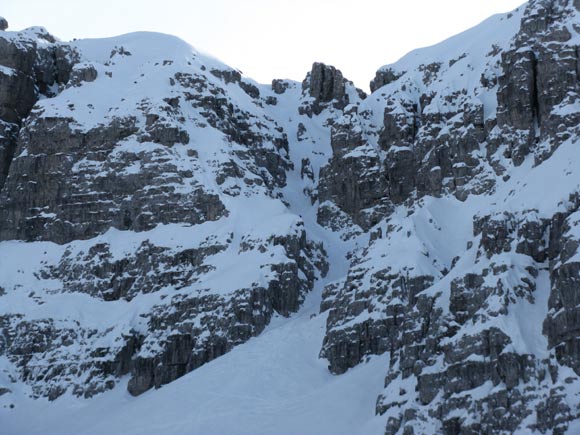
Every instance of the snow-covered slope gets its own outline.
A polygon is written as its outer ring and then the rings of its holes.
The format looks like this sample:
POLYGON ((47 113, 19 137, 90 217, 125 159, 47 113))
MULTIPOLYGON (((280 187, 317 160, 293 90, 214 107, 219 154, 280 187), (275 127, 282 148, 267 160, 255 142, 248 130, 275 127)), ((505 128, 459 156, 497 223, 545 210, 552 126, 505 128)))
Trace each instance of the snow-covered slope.
MULTIPOLYGON (((271 90, 258 88, 235 71, 195 51, 181 40, 165 35, 140 33, 99 41, 79 41, 67 46, 75 60, 68 82, 56 89, 57 95, 39 99, 27 117, 20 134, 2 194, 2 238, 28 241, 5 241, 0 248, 0 265, 3 291, 2 318, 9 333, 5 343, 37 395, 55 398, 67 391, 87 397, 113 387, 120 375, 133 372, 129 390, 136 394, 171 381, 261 332, 275 312, 285 316, 296 311, 317 277, 325 275, 327 266, 322 247, 307 237, 302 218, 284 204, 281 190, 294 163, 289 159, 287 135, 264 107, 271 90), (44 333, 42 345, 34 342, 32 332, 44 333), (166 360, 167 370, 158 368, 166 360)), ((21 34, 2 34, 5 44, 20 43, 21 34)), ((32 39, 32 50, 40 50, 32 39)))
POLYGON ((580 414, 580 276, 578 219, 580 179, 578 90, 580 10, 572 0, 533 0, 512 13, 492 17, 475 28, 432 47, 415 50, 395 64, 379 68, 368 98, 332 67, 316 63, 302 84, 278 80, 263 86, 168 34, 138 33, 107 39, 58 42, 42 28, 0 33, 0 397, 0 418, 5 433, 362 433, 576 433, 580 414))
POLYGON ((384 425, 383 419, 374 416, 375 399, 381 389, 386 358, 376 358, 369 364, 358 367, 346 377, 335 377, 327 371, 325 362, 317 357, 324 331, 324 316, 309 317, 319 311, 320 290, 309 296, 301 313, 289 320, 278 318, 258 337, 218 359, 158 390, 148 392, 134 399, 122 387, 88 400, 66 397, 51 403, 41 400, 12 399, 17 405, 9 419, 3 421, 3 434, 17 433, 38 434, 54 433, 99 434, 108 432, 134 434, 158 433, 261 434, 381 433, 384 425), (36 419, 27 418, 32 414, 44 417, 36 419))

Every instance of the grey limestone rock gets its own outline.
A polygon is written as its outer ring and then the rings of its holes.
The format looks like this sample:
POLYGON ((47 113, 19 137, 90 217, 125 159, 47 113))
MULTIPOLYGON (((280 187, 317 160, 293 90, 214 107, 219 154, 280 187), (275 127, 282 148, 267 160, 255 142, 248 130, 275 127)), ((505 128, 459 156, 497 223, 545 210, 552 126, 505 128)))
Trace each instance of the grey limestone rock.
POLYGON ((289 85, 288 81, 278 79, 274 79, 271 85, 272 89, 276 94, 280 95, 284 93, 285 93, 289 86, 289 85))
MULTIPOLYGON (((385 194, 386 184, 379 157, 368 148, 364 148, 357 154, 333 157, 330 164, 322 168, 320 174, 320 182, 318 188, 318 197, 321 202, 332 200, 338 207, 352 218, 353 222, 366 229, 372 227, 381 214, 377 213, 375 217, 369 216, 367 212, 376 207, 385 194), (363 171, 367 175, 363 178, 358 176, 363 171)), ((344 146, 339 142, 343 138, 333 139, 334 149, 344 146)))
MULTIPOLYGON (((55 84, 62 85, 67 82, 75 59, 73 52, 68 48, 51 44, 39 46, 36 40, 29 37, 16 41, 10 38, 0 37, 0 66, 6 67, 0 73, 0 191, 3 186, 17 146, 17 139, 19 131, 25 119, 41 94, 52 95, 51 87, 55 84)), ((54 42, 52 36, 39 30, 37 37, 54 42)))
MULTIPOLYGON (((32 117, 21 133, 15 159, 11 165, 11 173, 0 196, 3 206, 0 221, 0 239, 49 240, 59 243, 66 243, 76 239, 85 239, 93 237, 111 228, 141 231, 153 228, 157 223, 186 222, 195 223, 217 219, 225 213, 225 209, 215 194, 208 193, 200 186, 185 194, 176 193, 170 182, 185 183, 193 176, 168 165, 147 165, 148 170, 137 174, 123 173, 122 169, 138 158, 134 155, 126 155, 126 160, 117 160, 110 153, 118 142, 129 138, 137 132, 134 119, 113 119, 110 125, 96 128, 87 132, 75 130, 74 123, 67 119, 49 119, 32 117), (161 178, 157 175, 171 169, 175 174, 173 179, 161 178), (35 194, 18 186, 29 185, 33 181, 36 188, 35 194), (75 163, 88 160, 95 161, 98 165, 79 165, 75 163), (108 172, 108 176, 103 177, 103 171, 108 172)), ((163 158, 164 151, 160 150, 155 154, 138 156, 143 160, 153 162, 163 158)))
POLYGON ((329 102, 333 100, 341 101, 344 98, 345 94, 344 78, 341 72, 334 67, 325 65, 321 63, 314 63, 310 74, 310 78, 308 86, 309 95, 322 102, 329 102))
POLYGON ((372 94, 377 90, 384 86, 393 82, 399 79, 403 74, 397 73, 391 69, 381 69, 376 72, 376 76, 370 83, 370 89, 372 94))
POLYGON ((78 64, 74 66, 71 72, 69 82, 68 80, 67 86, 78 87, 84 82, 91 82, 96 80, 98 74, 97 71, 93 65, 82 65, 78 64))
POLYGON ((308 115, 310 117, 321 114, 324 109, 333 109, 342 110, 350 103, 354 103, 352 96, 363 99, 367 96, 364 92, 354 87, 352 83, 344 78, 341 72, 334 67, 326 65, 322 63, 315 62, 302 84, 303 94, 311 98, 306 101, 299 107, 299 113, 308 115))
POLYGON ((498 105, 498 125, 509 135, 508 128, 520 131, 519 135, 513 134, 511 155, 516 164, 521 164, 525 156, 537 146, 538 136, 552 138, 550 149, 536 150, 538 163, 548 157, 563 139, 558 133, 558 127, 562 124, 573 130, 577 124, 575 117, 560 116, 557 109, 562 102, 569 104, 578 98, 578 57, 577 48, 568 44, 571 34, 564 23, 573 10, 572 5, 568 2, 534 1, 527 4, 520 31, 517 36, 513 48, 502 55, 503 75, 499 78, 498 105))

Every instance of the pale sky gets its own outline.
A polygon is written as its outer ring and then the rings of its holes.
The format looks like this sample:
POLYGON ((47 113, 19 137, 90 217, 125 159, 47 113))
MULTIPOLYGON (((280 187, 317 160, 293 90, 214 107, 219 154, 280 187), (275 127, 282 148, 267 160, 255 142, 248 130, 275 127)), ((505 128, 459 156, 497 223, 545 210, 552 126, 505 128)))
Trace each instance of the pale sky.
POLYGON ((12 31, 40 24, 62 40, 113 36, 134 31, 146 30, 173 34, 185 40, 199 50, 209 53, 259 82, 268 83, 274 78, 288 78, 301 81, 315 60, 334 65, 341 70, 346 77, 365 90, 378 67, 395 61, 413 49, 434 44, 477 24, 493 14, 512 10, 521 5, 525 0, 298 0, 2 0, 0 15, 7 19, 12 31))

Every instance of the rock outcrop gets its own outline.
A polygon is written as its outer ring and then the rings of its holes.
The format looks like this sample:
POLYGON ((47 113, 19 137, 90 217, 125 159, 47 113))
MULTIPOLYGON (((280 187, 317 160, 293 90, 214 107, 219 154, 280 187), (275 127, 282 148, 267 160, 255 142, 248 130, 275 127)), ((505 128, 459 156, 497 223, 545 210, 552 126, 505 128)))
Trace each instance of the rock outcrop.
POLYGON ((320 63, 314 63, 310 72, 302 83, 302 87, 303 95, 308 97, 299 108, 299 113, 308 115, 310 117, 319 115, 326 109, 343 110, 349 103, 366 97, 365 93, 353 85, 353 83, 344 78, 341 72, 334 67, 320 63))
MULTIPOLYGON (((520 165, 543 174, 562 161, 553 155, 561 147, 571 147, 561 153, 572 153, 577 126, 578 62, 577 49, 579 8, 572 1, 533 1, 501 21, 519 20, 511 44, 492 43, 479 59, 485 63, 477 73, 469 63, 475 54, 466 52, 447 62, 412 64, 412 58, 381 70, 371 85, 374 92, 367 100, 386 100, 380 132, 366 120, 376 120, 381 105, 361 103, 345 132, 339 135, 332 159, 320 174, 320 196, 360 224, 360 214, 369 209, 382 211, 378 218, 360 226, 370 230, 370 243, 354 255, 347 277, 326 287, 321 309, 328 311, 327 332, 321 352, 333 373, 341 374, 373 355, 389 354, 384 393, 378 399, 376 412, 386 419, 386 433, 517 433, 525 430, 564 433, 569 423, 580 417, 577 397, 569 385, 578 382, 578 284, 576 220, 577 193, 571 186, 557 191, 560 199, 534 206, 533 193, 518 173, 520 165), (462 63, 482 78, 474 88, 463 82, 442 86, 462 63), (374 188, 358 190, 368 201, 352 201, 349 188, 330 193, 326 185, 336 186, 353 179, 359 187, 369 183, 374 188), (484 102, 497 96, 497 108, 484 102), (460 210, 471 207, 477 211, 462 215, 460 210), (472 218, 470 227, 458 223, 472 218), (440 234, 453 235, 444 241, 440 234), (451 220, 460 226, 449 228, 451 220)), ((328 226, 328 214, 324 214, 320 223, 328 226)))
MULTIPOLYGON (((41 95, 52 96, 67 82, 75 59, 75 52, 68 47, 55 44, 54 37, 41 28, 34 28, 23 32, 15 38, 0 34, 0 190, 3 185, 8 174, 8 170, 15 152, 18 132, 34 105, 41 95)), ((0 18, 0 30, 6 30, 7 26, 6 19, 0 18)))
MULTIPOLYGON (((22 257, 38 259, 24 262, 33 282, 1 281, 2 296, 17 297, 24 287, 33 306, 39 306, 41 315, 28 319, 26 307, 0 314, 0 355, 7 357, 35 397, 59 398, 64 392, 88 398, 114 387, 122 376, 130 375, 129 392, 136 395, 165 384, 218 357, 263 331, 274 315, 288 316, 297 311, 316 280, 328 271, 323 247, 311 241, 299 216, 290 212, 280 199, 287 172, 294 168, 289 156, 287 133, 263 107, 269 95, 262 98, 260 90, 240 73, 196 53, 179 40, 151 34, 142 41, 123 36, 103 44, 100 55, 82 42, 59 44, 41 28, 0 35, 0 77, 6 80, 0 94, 0 113, 6 133, 3 137, 0 200, 0 237, 6 249, 18 239, 22 257), (51 307, 58 298, 69 301, 72 312, 54 314, 51 307), (126 73, 126 68, 143 71, 138 81, 126 73), (75 315, 78 300, 92 302, 75 315), (164 56, 174 49, 183 54, 170 60, 164 56), (151 44, 163 47, 158 54, 149 52, 151 44), (99 320, 85 322, 89 311, 99 320), (133 87, 132 99, 124 91, 133 87), (257 215, 263 226, 253 225, 257 215), (152 88, 160 93, 150 97, 152 88)), ((3 277, 15 270, 3 262, 3 277)))

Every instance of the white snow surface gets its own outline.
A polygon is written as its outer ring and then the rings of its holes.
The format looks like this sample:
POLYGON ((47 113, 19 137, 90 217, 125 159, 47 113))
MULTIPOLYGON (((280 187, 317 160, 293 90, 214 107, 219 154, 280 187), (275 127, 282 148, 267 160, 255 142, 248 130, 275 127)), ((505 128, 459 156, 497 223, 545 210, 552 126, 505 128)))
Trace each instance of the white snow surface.
POLYGON ((8 413, 1 409, 2 434, 87 434, 119 433, 128 434, 245 434, 249 435, 270 434, 296 434, 313 435, 326 433, 347 434, 380 434, 383 430, 383 420, 374 416, 374 404, 382 386, 386 357, 377 357, 339 377, 331 375, 326 368, 325 362, 317 357, 325 330, 325 316, 319 315, 311 318, 318 310, 320 293, 316 291, 309 297, 302 311, 291 319, 276 318, 261 335, 220 358, 157 390, 150 391, 137 398, 132 397, 125 391, 124 384, 91 400, 78 399, 68 396, 51 403, 44 400, 31 400, 19 395, 16 401, 16 408, 8 413))

